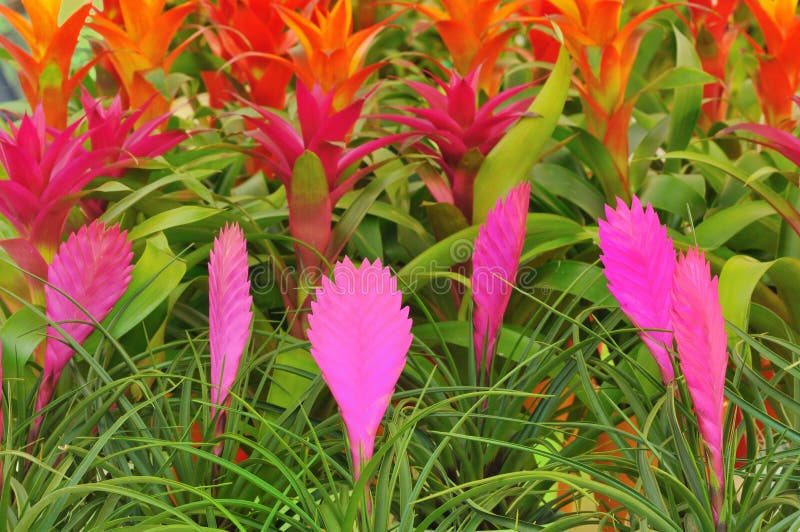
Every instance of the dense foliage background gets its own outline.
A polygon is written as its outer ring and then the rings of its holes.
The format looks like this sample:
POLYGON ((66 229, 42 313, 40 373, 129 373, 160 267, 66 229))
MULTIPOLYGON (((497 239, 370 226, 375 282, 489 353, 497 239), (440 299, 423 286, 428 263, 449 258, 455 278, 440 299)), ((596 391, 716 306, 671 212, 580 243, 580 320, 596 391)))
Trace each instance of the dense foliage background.
POLYGON ((3 370, 0 523, 8 530, 572 530, 606 528, 610 530, 797 530, 800 526, 800 215, 798 115, 800 24, 796 0, 731 0, 657 3, 646 0, 452 0, 413 2, 266 0, 203 0, 195 2, 25 0, 0 7, 0 89, 6 121, 0 132, 0 331, 3 370), (700 247, 719 278, 719 297, 729 339, 724 421, 724 502, 719 526, 712 517, 706 451, 683 375, 665 386, 653 357, 607 287, 598 249, 598 224, 606 206, 635 197, 654 206, 679 251, 700 247), (413 343, 378 436, 374 455, 356 482, 340 413, 308 349, 307 320, 314 289, 343 256, 380 260, 394 271, 413 320, 413 343), (126 229, 134 264, 128 289, 84 341, 65 340, 73 355, 40 419, 36 406, 44 378, 45 336, 65 335, 45 303, 48 265, 66 236, 95 220, 126 229), (532 184, 522 257, 488 378, 476 371, 469 261, 478 229, 497 200, 522 180, 532 184), (207 262, 215 234, 234 221, 244 230, 254 319, 221 431, 211 413, 207 262))

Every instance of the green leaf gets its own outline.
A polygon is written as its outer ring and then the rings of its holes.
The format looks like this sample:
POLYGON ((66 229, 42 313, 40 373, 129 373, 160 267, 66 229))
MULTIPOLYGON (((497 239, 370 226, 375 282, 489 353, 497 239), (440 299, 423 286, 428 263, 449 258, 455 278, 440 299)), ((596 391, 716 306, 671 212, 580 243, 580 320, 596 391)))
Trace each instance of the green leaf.
POLYGON ((597 219, 603 215, 603 207, 606 201, 596 188, 592 186, 586 178, 563 166, 549 163, 540 163, 533 169, 532 182, 535 195, 540 187, 547 192, 562 198, 572 203, 582 209, 593 218, 597 219))
POLYGON ((133 228, 128 235, 131 240, 135 240, 175 227, 191 224, 198 221, 203 220, 221 212, 217 209, 197 206, 184 206, 159 213, 147 219, 133 228))
MULTIPOLYGON (((472 324, 465 321, 445 321, 434 324, 427 323, 413 327, 412 331, 415 338, 428 344, 437 344, 441 339, 453 345, 468 348, 471 343, 472 333, 472 324)), ((518 361, 522 355, 536 350, 537 348, 528 349, 529 337, 509 327, 502 327, 497 346, 497 355, 518 361)))
POLYGON ((643 204, 650 203, 656 208, 665 210, 684 218, 688 217, 687 204, 691 211, 692 217, 696 218, 705 214, 706 206, 703 191, 705 183, 702 177, 689 174, 674 175, 670 174, 661 174, 650 177, 641 193, 640 198, 643 204))
POLYGON ((657 151, 665 141, 669 132, 670 122, 670 118, 668 115, 656 124, 656 125, 649 129, 644 137, 636 147, 633 153, 630 165, 629 176, 629 181, 632 192, 636 193, 645 179, 652 163, 652 159, 657 151))
MULTIPOLYGON (((702 82, 677 86, 674 93, 673 106, 670 116, 670 129, 667 143, 668 151, 675 151, 685 149, 692 136, 700 115, 703 95, 702 82)), ((693 43, 683 34, 673 27, 673 32, 676 42, 676 67, 668 72, 673 73, 679 71, 684 78, 693 77, 688 73, 694 69, 696 76, 701 72, 706 78, 706 82, 711 82, 715 80, 712 76, 702 73, 702 64, 696 52, 693 43)), ((680 160, 669 160, 665 167, 665 171, 677 173, 680 167, 680 160)))
POLYGON ((302 398, 313 381, 320 373, 319 368, 307 349, 297 348, 281 352, 276 355, 272 378, 267 398, 267 402, 280 408, 285 409, 289 408, 302 398))
POLYGON ((565 47, 562 48, 550 76, 528 110, 536 115, 521 118, 486 156, 474 181, 473 222, 478 223, 485 221, 488 211, 494 206, 498 199, 506 194, 518 183, 527 179, 549 140, 561 114, 568 94, 571 76, 571 61, 565 47))
POLYGON ((749 256, 739 255, 729 258, 720 274, 719 285, 720 300, 724 318, 740 329, 747 331, 751 301, 754 291, 760 280, 768 273, 786 307, 788 321, 796 330, 800 330, 800 270, 800 260, 792 258, 781 258, 768 262, 761 262, 749 256))
POLYGON ((147 239, 143 254, 134 267, 130 284, 125 293, 110 312, 109 317, 112 320, 108 327, 109 333, 113 338, 119 338, 139 323, 161 304, 169 296, 182 280, 186 267, 182 261, 175 258, 167 246, 160 242, 158 238, 147 239))
POLYGON ((405 166, 378 176, 362 189, 340 218, 333 230, 330 242, 325 254, 326 258, 330 261, 334 261, 338 256, 357 228, 359 224, 380 195, 387 187, 401 179, 408 177, 413 171, 414 166, 405 166))
POLYGON ((590 264, 572 261, 554 261, 537 268, 536 286, 541 289, 549 289, 567 293, 584 298, 595 304, 608 304, 613 298, 607 288, 605 278, 600 268, 590 264))
POLYGON ((800 234, 800 212, 789 202, 767 184, 757 179, 753 179, 746 173, 728 161, 705 154, 686 151, 668 152, 664 157, 668 159, 683 159, 707 165, 725 171, 735 179, 749 188, 773 207, 776 212, 789 224, 794 231, 800 234))
MULTIPOLYGON (((701 86, 716 81, 715 77, 705 72, 700 68, 695 66, 693 61, 685 62, 692 66, 678 66, 669 69, 645 87, 642 91, 661 90, 668 90, 689 87, 701 86)), ((686 53, 685 42, 678 42, 678 58, 679 65, 687 59, 684 55, 686 53)), ((685 36, 676 31, 677 35, 681 35, 680 40, 688 42, 685 36)), ((676 95, 675 101, 679 100, 676 95)))
MULTIPOLYGON (((289 224, 291 236, 304 244, 297 244, 295 248, 303 268, 316 268, 321 261, 319 254, 323 252, 325 246, 329 244, 332 209, 329 187, 322 162, 316 154, 310 151, 304 151, 297 159, 292 170, 291 185, 289 189, 289 224)), ((311 281, 317 280, 315 275, 311 281)))
POLYGON ((153 192, 170 184, 178 182, 187 182, 193 180, 200 180, 216 173, 216 170, 203 168, 194 170, 184 171, 166 176, 144 186, 134 192, 118 202, 110 206, 100 219, 107 224, 113 223, 117 218, 121 216, 129 209, 138 202, 153 192))
POLYGON ((774 209, 764 201, 749 201, 744 203, 725 208, 716 212, 707 218, 695 228, 694 235, 699 247, 706 249, 715 249, 723 245, 739 232, 762 218, 775 214, 774 209))
POLYGON ((606 198, 606 203, 615 204, 616 196, 628 200, 630 193, 623 186, 621 179, 610 153, 605 145, 584 129, 576 127, 558 128, 554 135, 557 140, 567 142, 567 148, 582 162, 592 170, 593 178, 597 178, 606 198))
POLYGON ((23 369, 31 357, 35 349, 45 338, 47 323, 42 314, 27 305, 11 315, 0 328, 0 339, 3 345, 2 358, 4 378, 21 378, 23 374, 23 369))

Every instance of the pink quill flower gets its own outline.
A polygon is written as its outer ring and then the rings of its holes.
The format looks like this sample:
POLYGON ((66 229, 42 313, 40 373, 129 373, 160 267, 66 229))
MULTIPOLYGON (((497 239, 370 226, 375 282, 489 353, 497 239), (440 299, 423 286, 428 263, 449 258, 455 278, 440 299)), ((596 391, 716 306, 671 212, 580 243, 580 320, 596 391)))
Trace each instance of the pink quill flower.
POLYGON ((311 345, 311 352, 340 409, 347 431, 354 467, 354 476, 357 481, 361 471, 361 465, 372 457, 377 430, 388 406, 396 384, 403 370, 412 338, 408 307, 402 307, 402 294, 397 289, 397 281, 378 259, 371 265, 366 258, 358 269, 346 258, 334 266, 333 281, 325 276, 316 292, 316 301, 312 302, 308 334, 311 345))
POLYGON ((674 379, 674 371, 669 352, 673 344, 672 325, 670 317, 671 295, 676 259, 672 241, 650 205, 643 209, 638 198, 634 196, 630 209, 619 197, 616 211, 606 206, 606 220, 599 220, 599 235, 602 261, 609 289, 635 327, 642 329, 661 329, 658 331, 646 330, 638 333, 659 365, 663 382, 668 383, 674 379))
POLYGON ((681 369, 684 374, 698 420, 701 435, 709 451, 712 472, 716 480, 716 486, 711 489, 712 512, 718 524, 724 484, 722 446, 724 391, 726 369, 728 360, 726 348, 727 340, 719 297, 717 277, 711 278, 709 264, 705 259, 703 252, 696 249, 691 249, 677 261, 672 291, 671 317, 674 329, 681 369))
POLYGON ((211 358, 211 413, 213 418, 216 412, 216 406, 225 404, 239 368, 241 357, 249 337, 250 325, 252 319, 250 285, 248 274, 246 242, 242 231, 237 224, 226 225, 215 239, 208 266, 209 276, 209 338, 211 358))
POLYGON ((486 223, 480 228, 475 243, 472 261, 473 270, 471 280, 474 304, 473 319, 476 362, 479 374, 485 367, 487 378, 496 346, 497 338, 510 297, 517 273, 526 231, 526 223, 530 193, 530 183, 524 182, 513 188, 504 201, 500 198, 492 210, 488 213, 486 223))
MULTIPOLYGON (((48 268, 48 283, 45 287, 46 313, 49 320, 59 324, 62 330, 77 343, 83 343, 94 328, 92 320, 99 322, 103 320, 126 290, 131 278, 132 264, 131 244, 117 225, 107 228, 101 223, 96 221, 72 234, 59 248, 48 268)), ((50 326, 47 331, 48 336, 45 351, 43 376, 37 398, 36 407, 37 412, 47 405, 64 368, 75 353, 55 328, 50 326)), ((35 424, 34 434, 38 433, 40 417, 35 424)))

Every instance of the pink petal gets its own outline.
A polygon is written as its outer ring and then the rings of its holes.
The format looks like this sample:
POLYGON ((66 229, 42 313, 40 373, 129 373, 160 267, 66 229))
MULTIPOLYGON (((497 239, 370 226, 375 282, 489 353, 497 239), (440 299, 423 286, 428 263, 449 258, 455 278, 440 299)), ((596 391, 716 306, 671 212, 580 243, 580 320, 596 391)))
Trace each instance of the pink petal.
MULTIPOLYGON (((609 289, 619 302, 622 310, 636 327, 642 329, 663 329, 668 331, 672 329, 669 310, 675 263, 675 253, 671 239, 650 205, 644 211, 638 198, 634 196, 630 209, 619 198, 616 211, 606 206, 606 220, 599 220, 599 232, 601 256, 609 289)), ((663 382, 669 383, 675 376, 668 350, 672 347, 672 332, 648 330, 638 333, 653 355, 660 368, 663 382)))
MULTIPOLYGON (((253 314, 251 310, 252 299, 248 274, 246 242, 242 231, 237 224, 230 226, 226 225, 215 239, 208 266, 209 276, 209 338, 211 358, 211 401, 213 405, 221 405, 225 403, 238 371, 240 360, 248 339, 253 314)), ((211 414, 215 416, 215 407, 212 405, 211 414)))
MULTIPOLYGON (((96 221, 69 236, 68 240, 61 245, 48 268, 48 283, 45 287, 46 314, 48 319, 58 324, 76 343, 82 343, 93 330, 92 320, 101 322, 126 290, 131 278, 132 264, 131 244, 117 225, 105 229, 102 223, 96 221)), ((62 371, 74 353, 55 328, 50 325, 47 332, 43 379, 37 400, 36 411, 44 407, 49 401, 62 371)))
POLYGON ((515 187, 504 200, 500 198, 494 208, 488 213, 486 223, 480 228, 475 244, 472 260, 473 271, 471 280, 474 304, 473 316, 474 338, 477 366, 479 374, 484 367, 488 375, 504 313, 508 304, 516 277, 526 232, 526 223, 530 194, 530 183, 524 182, 515 187))
POLYGON ((726 350, 727 340, 718 291, 718 277, 711 278, 709 265, 702 251, 691 249, 679 259, 674 274, 671 315, 680 363, 698 420, 701 434, 709 450, 711 461, 711 469, 720 487, 724 485, 722 447, 724 390, 726 369, 728 359, 726 350))
POLYGON ((376 434, 406 361, 406 355, 412 340, 408 307, 402 307, 402 296, 388 267, 384 268, 378 259, 372 265, 365 259, 358 269, 346 258, 334 266, 333 281, 326 277, 322 279, 322 287, 316 290, 316 301, 312 302, 307 334, 311 344, 311 353, 321 370, 323 376, 339 406, 349 439, 356 479, 360 473, 362 463, 372 457, 376 434))

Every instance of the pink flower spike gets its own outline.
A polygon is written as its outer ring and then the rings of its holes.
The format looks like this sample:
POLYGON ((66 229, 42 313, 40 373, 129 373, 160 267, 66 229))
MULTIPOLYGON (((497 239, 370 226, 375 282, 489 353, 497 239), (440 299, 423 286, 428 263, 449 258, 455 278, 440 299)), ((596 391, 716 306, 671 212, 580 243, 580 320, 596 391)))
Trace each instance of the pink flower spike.
POLYGON ((226 225, 214 241, 208 266, 209 276, 209 337, 211 360, 211 414, 214 418, 217 405, 225 404, 239 368, 241 357, 247 343, 253 314, 251 310, 252 300, 248 275, 246 242, 242 231, 237 224, 226 225))
MULTIPOLYGON (((70 235, 66 242, 62 243, 48 268, 48 283, 45 287, 46 315, 49 320, 58 324, 62 330, 77 343, 83 343, 94 328, 92 321, 101 322, 126 290, 131 278, 132 258, 131 244, 117 225, 106 228, 102 223, 95 221, 90 225, 81 227, 79 231, 70 235)), ((74 354, 73 350, 54 327, 50 326, 46 345, 43 376, 37 398, 36 411, 40 411, 50 400, 62 371, 74 354)), ((35 426, 37 433, 40 417, 35 426)))
POLYGON ((669 310, 675 263, 675 250, 667 232, 650 205, 643 209, 638 198, 634 196, 630 208, 618 197, 616 211, 606 206, 606 220, 599 220, 599 233, 601 257, 609 290, 619 302, 622 310, 637 328, 644 329, 639 334, 659 365, 663 382, 668 383, 674 379, 674 371, 669 352, 673 343, 672 327, 669 310))
POLYGON ((717 277, 711 278, 709 264, 705 259, 703 252, 696 249, 691 249, 679 259, 674 274, 672 293, 671 315, 680 363, 698 420, 701 435, 708 448, 711 461, 711 470, 718 484, 711 489, 712 513, 717 524, 719 520, 724 482, 722 447, 724 390, 728 358, 726 349, 727 340, 719 297, 717 277))
POLYGON ((484 369, 488 379, 492 358, 494 354, 498 335, 511 294, 516 277, 526 232, 526 223, 530 193, 530 183, 524 182, 515 187, 504 200, 500 198, 494 208, 488 213, 486 222, 480 229, 476 239, 472 261, 473 271, 471 279, 474 304, 473 316, 474 340, 478 373, 484 369))
POLYGON ((311 345, 311 352, 340 409, 347 431, 354 467, 354 478, 359 479, 361 465, 372 457, 377 430, 388 406, 397 382, 403 370, 412 338, 408 307, 402 307, 402 294, 397 289, 397 281, 378 259, 371 265, 366 258, 358 269, 347 257, 335 265, 333 274, 334 280, 324 277, 311 306, 308 335, 311 345))

